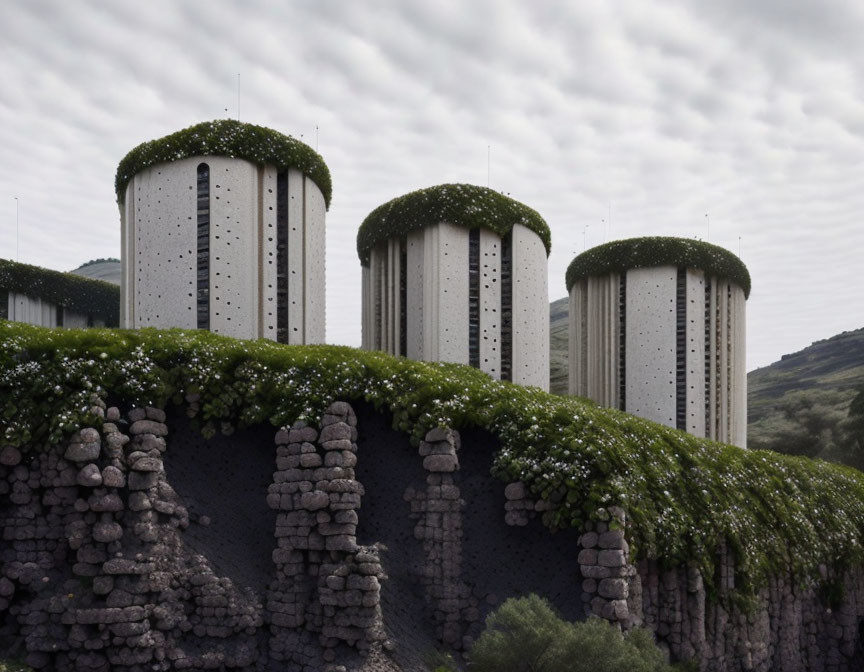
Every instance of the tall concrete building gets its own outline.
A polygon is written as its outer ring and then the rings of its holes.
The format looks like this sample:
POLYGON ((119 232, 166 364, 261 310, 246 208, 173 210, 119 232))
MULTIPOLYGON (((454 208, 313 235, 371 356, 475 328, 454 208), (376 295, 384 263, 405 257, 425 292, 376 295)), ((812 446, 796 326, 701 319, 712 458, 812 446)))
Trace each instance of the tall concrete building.
POLYGON ((176 327, 205 329, 239 338, 265 338, 291 344, 322 343, 325 337, 325 212, 330 202, 330 173, 320 156, 307 145, 270 129, 227 119, 200 124, 135 148, 119 164, 116 185, 122 225, 121 322, 123 327, 176 327))
POLYGON ((362 317, 363 347, 419 360, 452 362, 475 366, 498 379, 549 389, 549 335, 547 269, 550 234, 545 222, 536 211, 491 189, 465 184, 446 184, 413 192, 379 206, 363 221, 358 234, 358 251, 362 265, 362 317))
POLYGON ((750 275, 740 259, 723 248, 691 239, 650 237, 616 241, 590 249, 573 260, 566 273, 569 296, 569 392, 699 436, 745 447, 747 415, 745 303, 750 291, 750 275))

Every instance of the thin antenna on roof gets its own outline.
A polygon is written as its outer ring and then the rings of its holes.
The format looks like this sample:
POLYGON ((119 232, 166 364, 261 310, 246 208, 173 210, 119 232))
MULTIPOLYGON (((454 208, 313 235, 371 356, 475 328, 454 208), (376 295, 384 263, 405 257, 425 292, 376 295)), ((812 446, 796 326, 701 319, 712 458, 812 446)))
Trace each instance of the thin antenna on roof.
POLYGON ((706 224, 706 242, 710 242, 710 218, 708 213, 705 214, 706 224))
POLYGON ((240 73, 237 73, 237 120, 240 121, 240 73))
POLYGON ((586 224, 583 229, 583 251, 587 250, 587 239, 586 235, 587 229, 591 226, 587 224, 586 224))
POLYGON ((315 129, 316 131, 315 150, 318 151, 319 128, 317 124, 316 125, 315 129))
POLYGON ((491 177, 491 145, 487 145, 487 188, 490 187, 491 177))
POLYGON ((16 204, 16 261, 20 262, 20 231, 19 208, 19 200, 17 196, 14 197, 16 204))
POLYGON ((601 222, 603 226, 603 234, 604 238, 603 242, 606 242, 606 220, 603 218, 601 218, 601 222))
POLYGON ((741 256, 741 238, 742 238, 739 234, 738 239, 738 244, 739 242, 738 249, 738 253, 739 259, 741 256))

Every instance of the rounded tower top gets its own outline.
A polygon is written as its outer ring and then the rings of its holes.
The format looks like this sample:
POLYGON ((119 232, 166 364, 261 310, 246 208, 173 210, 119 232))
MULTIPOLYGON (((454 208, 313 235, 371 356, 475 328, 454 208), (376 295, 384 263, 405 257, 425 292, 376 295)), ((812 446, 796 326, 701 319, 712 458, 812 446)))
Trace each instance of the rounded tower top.
POLYGON ((568 292, 577 281, 590 276, 597 276, 624 272, 631 269, 670 266, 699 269, 711 275, 729 280, 740 286, 744 292, 745 297, 750 297, 751 283, 749 272, 740 258, 724 248, 705 242, 691 239, 674 237, 641 237, 614 241, 591 248, 573 259, 566 272, 566 284, 568 292))
POLYGON ((115 178, 115 189, 119 203, 124 201, 126 185, 138 173, 156 164, 197 156, 220 156, 242 159, 258 165, 271 165, 280 170, 291 168, 298 169, 316 184, 324 196, 326 207, 329 208, 332 192, 331 176, 328 168, 320 155, 305 143, 271 129, 230 119, 220 119, 198 124, 161 138, 142 143, 133 149, 120 161, 115 178))
POLYGON ((548 256, 551 246, 550 230, 543 218, 532 208, 489 188, 467 184, 443 184, 408 193, 380 205, 368 215, 359 228, 357 239, 357 249, 362 265, 368 265, 371 250, 380 242, 428 226, 445 222, 467 228, 484 227, 502 236, 506 235, 516 224, 520 224, 535 232, 543 242, 548 256))

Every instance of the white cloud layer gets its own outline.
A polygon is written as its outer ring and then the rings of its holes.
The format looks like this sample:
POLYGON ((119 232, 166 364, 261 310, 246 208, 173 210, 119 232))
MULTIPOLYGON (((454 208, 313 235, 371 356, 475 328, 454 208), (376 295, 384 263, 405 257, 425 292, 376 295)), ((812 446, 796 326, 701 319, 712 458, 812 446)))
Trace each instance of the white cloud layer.
POLYGON ((119 217, 112 189, 117 162, 135 145, 201 121, 237 113, 237 72, 240 76, 240 118, 315 142, 333 174, 334 198, 327 220, 328 342, 360 344, 360 268, 353 245, 358 225, 375 206, 407 191, 444 182, 487 183, 487 148, 491 148, 490 185, 540 211, 552 228, 553 250, 549 264, 550 298, 564 297, 564 270, 576 252, 614 237, 673 235, 706 238, 741 254, 754 279, 748 314, 748 368, 762 366, 823 337, 864 326, 864 282, 861 278, 864 140, 864 6, 859 2, 816 3, 811 0, 729 0, 721 2, 623 0, 570 3, 491 0, 420 2, 257 2, 153 0, 143 3, 32 1, 0 4, 0 257, 16 256, 16 198, 20 207, 20 260, 66 271, 93 257, 119 256, 119 217))

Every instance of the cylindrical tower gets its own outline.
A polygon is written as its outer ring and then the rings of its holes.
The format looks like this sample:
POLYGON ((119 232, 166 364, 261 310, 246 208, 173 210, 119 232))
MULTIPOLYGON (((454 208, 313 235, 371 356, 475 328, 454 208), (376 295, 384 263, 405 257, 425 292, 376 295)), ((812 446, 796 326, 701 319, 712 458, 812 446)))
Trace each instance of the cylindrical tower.
POLYGON ((325 214, 331 195, 330 173, 320 156, 307 145, 273 130, 232 120, 219 120, 198 125, 136 147, 119 163, 115 184, 121 213, 122 241, 121 323, 125 328, 176 327, 205 329, 239 338, 266 338, 292 344, 325 342, 325 214))
POLYGON ((549 323, 547 266, 550 238, 548 226, 536 211, 491 189, 465 184, 445 184, 413 192, 379 206, 363 221, 358 234, 358 251, 363 267, 363 347, 426 361, 442 361, 473 365, 499 379, 549 389, 549 323))
POLYGON ((649 237, 616 241, 587 250, 572 261, 565 276, 569 293, 569 392, 696 435, 746 447, 747 421, 745 341, 745 303, 750 291, 750 275, 739 258, 719 246, 683 238, 649 237))

